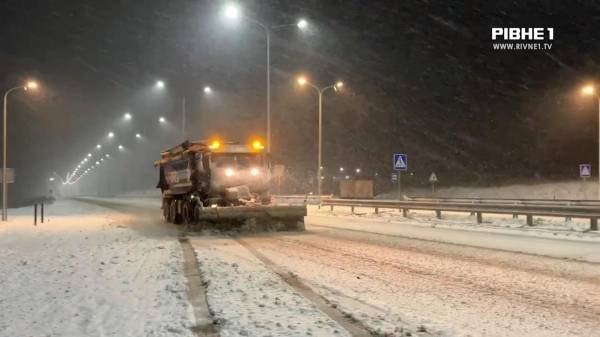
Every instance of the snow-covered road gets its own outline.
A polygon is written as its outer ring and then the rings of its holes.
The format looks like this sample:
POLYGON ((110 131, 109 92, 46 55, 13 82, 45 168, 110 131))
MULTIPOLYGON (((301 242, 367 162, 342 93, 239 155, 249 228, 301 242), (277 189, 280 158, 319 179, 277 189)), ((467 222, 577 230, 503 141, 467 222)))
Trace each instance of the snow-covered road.
POLYGON ((136 228, 140 220, 130 215, 75 201, 60 201, 46 207, 47 221, 34 227, 31 207, 10 211, 8 223, 0 223, 0 337, 29 336, 192 336, 190 328, 194 323, 192 311, 186 299, 181 250, 174 230, 145 223, 145 229, 136 228))
MULTIPOLYGON (((208 304, 221 336, 361 336, 351 329, 353 324, 383 336, 596 336, 600 333, 600 264, 520 253, 511 250, 530 251, 528 247, 506 249, 496 246, 514 239, 517 247, 536 242, 550 251, 555 246, 558 257, 582 249, 594 249, 594 240, 555 240, 515 234, 422 226, 366 219, 327 215, 312 211, 307 220, 307 231, 232 236, 212 233, 191 234, 190 241, 196 252, 199 269, 206 283, 208 304), (408 238, 425 234, 437 237, 408 238)), ((181 252, 172 229, 161 225, 158 199, 90 199, 113 210, 85 205, 76 219, 87 225, 69 232, 68 228, 60 229, 53 236, 49 233, 38 239, 30 234, 20 238, 16 229, 1 230, 3 254, 29 254, 9 247, 24 243, 35 246, 50 245, 42 253, 26 258, 44 267, 30 271, 19 264, 20 259, 6 257, 10 279, 3 272, 0 281, 14 283, 28 273, 30 278, 42 277, 53 282, 34 281, 26 287, 14 285, 0 291, 0 335, 8 336, 22 328, 37 336, 41 328, 56 329, 53 335, 68 336, 63 331, 74 331, 84 335, 153 335, 168 336, 188 333, 193 317, 184 293, 181 268, 181 252), (58 311, 35 305, 37 288, 51 295, 40 302, 66 308, 86 305, 91 310, 97 308, 99 316, 69 319, 77 310, 58 311), (69 269, 70 258, 63 250, 87 257, 80 263, 92 265, 102 256, 102 272, 86 267, 69 269), (90 246, 75 245, 79 236, 88 237, 93 229, 99 232, 90 246), (125 280, 140 288, 149 298, 130 297, 127 292, 139 293, 130 285, 119 284, 125 280), (98 297, 107 298, 110 303, 129 303, 121 307, 106 308, 106 303, 89 302, 98 297), (74 280, 99 279, 103 281, 72 285, 74 280), (146 323, 146 317, 162 317, 154 324, 146 323), (133 308, 147 305, 149 311, 137 312, 133 308), (68 288, 72 299, 63 299, 63 291, 68 288), (50 262, 45 261, 41 254, 56 257, 50 262), (136 261, 117 271, 129 259, 136 261), (15 299, 14 294, 24 294, 25 299, 15 299), (134 317, 125 321, 117 321, 117 317, 134 317), (94 213, 87 221, 85 213, 94 213), (5 239, 7 232, 15 239, 5 239), (111 264, 114 255, 119 263, 111 264), (57 269, 70 272, 58 274, 57 269), (164 305, 155 307, 156 300, 164 305)), ((595 255, 586 251, 582 260, 595 255)))
POLYGON ((277 265, 297 275, 315 290, 343 311, 364 322, 373 330, 391 334, 399 328, 413 332, 419 327, 436 335, 461 336, 597 336, 600 332, 600 267, 592 264, 504 252, 335 229, 309 227, 306 234, 279 234, 248 237, 243 239, 277 265))

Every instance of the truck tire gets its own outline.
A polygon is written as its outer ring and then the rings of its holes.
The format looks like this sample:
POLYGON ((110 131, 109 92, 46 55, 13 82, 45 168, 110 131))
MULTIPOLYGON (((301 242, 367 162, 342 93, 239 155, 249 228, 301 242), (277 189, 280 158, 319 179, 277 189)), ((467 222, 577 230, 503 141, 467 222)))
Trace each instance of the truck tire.
POLYGON ((193 215, 193 211, 191 202, 187 201, 183 201, 182 208, 181 206, 182 212, 182 216, 181 216, 183 224, 192 224, 194 219, 193 215))
POLYGON ((178 211, 178 203, 181 202, 177 200, 173 200, 170 202, 169 213, 169 222, 175 224, 181 224, 181 215, 178 211))
POLYGON ((170 222, 170 200, 168 199, 163 199, 162 204, 163 215, 164 219, 166 222, 170 222))

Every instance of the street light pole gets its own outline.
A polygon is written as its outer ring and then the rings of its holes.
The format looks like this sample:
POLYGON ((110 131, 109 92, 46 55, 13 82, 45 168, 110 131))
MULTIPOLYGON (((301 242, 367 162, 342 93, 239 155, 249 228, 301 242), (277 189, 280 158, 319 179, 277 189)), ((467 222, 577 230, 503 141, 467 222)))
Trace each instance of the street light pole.
POLYGON ((598 128, 599 126, 598 135, 598 166, 597 170, 598 174, 598 187, 597 185, 598 190, 597 199, 599 199, 600 201, 600 95, 596 92, 596 88, 592 85, 587 85, 581 88, 581 92, 583 95, 594 96, 596 99, 598 103, 598 128))
MULTIPOLYGON (((7 101, 9 93, 16 90, 22 89, 27 91, 27 86, 18 86, 10 89, 5 92, 3 100, 3 154, 2 187, 2 221, 7 221, 7 101)), ((33 81, 29 84, 33 88, 37 86, 33 81)))
POLYGON ((182 124, 181 129, 182 137, 182 141, 185 141, 186 137, 186 96, 184 95, 182 95, 181 105, 182 113, 182 124))
POLYGON ((270 29, 265 26, 266 35, 267 61, 267 69, 266 73, 267 79, 267 153, 270 153, 271 149, 271 102, 270 95, 271 97, 270 86, 270 29))
POLYGON ((239 7, 232 4, 225 7, 225 15, 230 19, 244 19, 264 29, 266 37, 266 49, 267 67, 266 71, 267 103, 267 153, 271 153, 271 94, 270 71, 270 39, 271 31, 293 26, 303 29, 307 28, 308 24, 306 20, 301 19, 296 23, 292 24, 276 25, 274 26, 265 24, 253 18, 244 15, 239 7))
POLYGON ((332 85, 326 87, 320 88, 313 84, 307 81, 304 77, 300 77, 297 82, 301 85, 308 85, 314 89, 315 89, 318 95, 318 154, 317 177, 317 195, 319 199, 319 204, 321 199, 322 183, 321 173, 322 169, 322 99, 323 95, 327 90, 332 89, 337 91, 339 89, 343 86, 343 82, 338 82, 332 85))
POLYGON ((317 178, 317 182, 318 186, 317 190, 317 194, 319 198, 319 208, 320 206, 321 193, 322 183, 321 179, 322 173, 322 118, 322 96, 325 89, 321 90, 318 90, 318 102, 319 106, 318 117, 318 155, 317 178))

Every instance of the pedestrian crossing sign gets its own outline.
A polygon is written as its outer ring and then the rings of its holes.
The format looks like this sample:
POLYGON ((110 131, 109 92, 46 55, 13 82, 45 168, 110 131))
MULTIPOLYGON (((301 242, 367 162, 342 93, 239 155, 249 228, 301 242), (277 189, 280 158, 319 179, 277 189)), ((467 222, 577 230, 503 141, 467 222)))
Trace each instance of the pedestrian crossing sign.
POLYGON ((581 164, 579 165, 580 171, 580 177, 584 178, 591 177, 591 168, 592 170, 591 164, 581 164))
POLYGON ((394 154, 393 161, 393 166, 394 170, 401 171, 408 171, 407 154, 394 154))

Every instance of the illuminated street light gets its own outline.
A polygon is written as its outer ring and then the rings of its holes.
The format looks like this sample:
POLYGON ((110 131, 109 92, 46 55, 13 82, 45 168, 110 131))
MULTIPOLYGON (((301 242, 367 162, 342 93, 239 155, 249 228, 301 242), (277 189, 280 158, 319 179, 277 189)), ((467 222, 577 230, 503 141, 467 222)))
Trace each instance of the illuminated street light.
POLYGON ((109 154, 105 154, 106 159, 107 158, 110 158, 110 155, 109 154))
POLYGON ((205 86, 203 90, 205 94, 208 94, 212 93, 212 90, 210 86, 205 86))
POLYGON ((132 115, 129 113, 125 113, 123 117, 125 121, 126 120, 130 120, 132 119, 132 115))
POLYGON ((587 85, 583 87, 582 86, 581 93, 585 95, 593 95, 595 93, 595 89, 593 85, 587 85))
POLYGON ((38 86, 37 82, 33 81, 29 81, 25 87, 24 89, 27 90, 34 90, 38 88, 38 86))
MULTIPOLYGON (((322 99, 323 95, 328 89, 332 89, 336 91, 344 85, 341 81, 336 82, 335 84, 320 88, 313 84, 304 76, 297 77, 297 83, 302 87, 307 85, 315 89, 318 95, 318 164, 318 168, 322 168, 322 99)), ((321 179, 316 179, 318 180, 317 189, 317 194, 319 198, 319 204, 321 201, 321 185, 322 187, 321 179)))
POLYGON ((344 168, 342 167, 340 167, 339 170, 340 172, 344 172, 344 168))
POLYGON ((272 31, 292 27, 296 27, 303 30, 308 26, 308 22, 304 18, 295 23, 291 24, 275 25, 276 26, 265 24, 253 18, 243 15, 242 10, 236 5, 231 3, 224 6, 224 16, 230 20, 238 20, 243 19, 258 26, 264 30, 266 39, 266 59, 267 99, 267 152, 271 153, 271 106, 270 61, 270 36, 272 31))
POLYGON ((165 87, 165 85, 164 81, 160 80, 158 80, 157 82, 156 80, 155 86, 156 88, 161 89, 165 87))
POLYGON ((360 170, 362 169, 358 168, 354 171, 358 174, 362 171, 360 170))
POLYGON ((54 177, 50 177, 49 180, 51 182, 52 182, 56 179, 54 177))
POLYGON ((87 157, 92 157, 92 155, 93 154, 89 153, 88 152, 87 157))
POLYGON ((308 26, 308 22, 304 19, 300 19, 297 23, 297 27, 303 30, 307 28, 308 26))
POLYGON ((114 138, 114 133, 113 132, 109 132, 107 136, 109 137, 107 138, 114 138))
POLYGON ((136 133, 135 137, 139 139, 141 138, 141 134, 137 133, 136 133))
POLYGON ((38 89, 38 84, 34 81, 28 81, 25 86, 17 86, 9 89, 5 92, 3 102, 3 144, 2 185, 2 221, 7 221, 7 199, 8 195, 7 184, 7 129, 7 107, 8 95, 12 92, 18 90, 22 90, 26 91, 32 89, 38 89))
POLYGON ((101 163, 98 161, 96 161, 95 164, 98 165, 101 163))
MULTIPOLYGON (((600 128, 600 97, 596 92, 595 87, 592 85, 587 85, 583 87, 582 86, 581 93, 584 95, 591 96, 595 96, 596 99, 598 103, 598 120, 599 126, 600 128)), ((600 199, 600 130, 599 128, 598 134, 598 153, 599 157, 598 162, 598 177, 599 175, 598 184, 598 193, 597 198, 600 199)))
POLYGON ((238 6, 234 4, 227 4, 224 9, 224 14, 227 18, 232 19, 238 19, 240 16, 240 10, 238 6))
POLYGON ((96 147, 96 149, 100 149, 103 147, 99 144, 97 144, 96 147))
POLYGON ((122 145, 118 145, 118 149, 121 150, 125 149, 124 148, 122 145))
POLYGON ((160 122, 158 123, 165 123, 166 121, 167 120, 163 117, 159 117, 158 121, 160 122))

